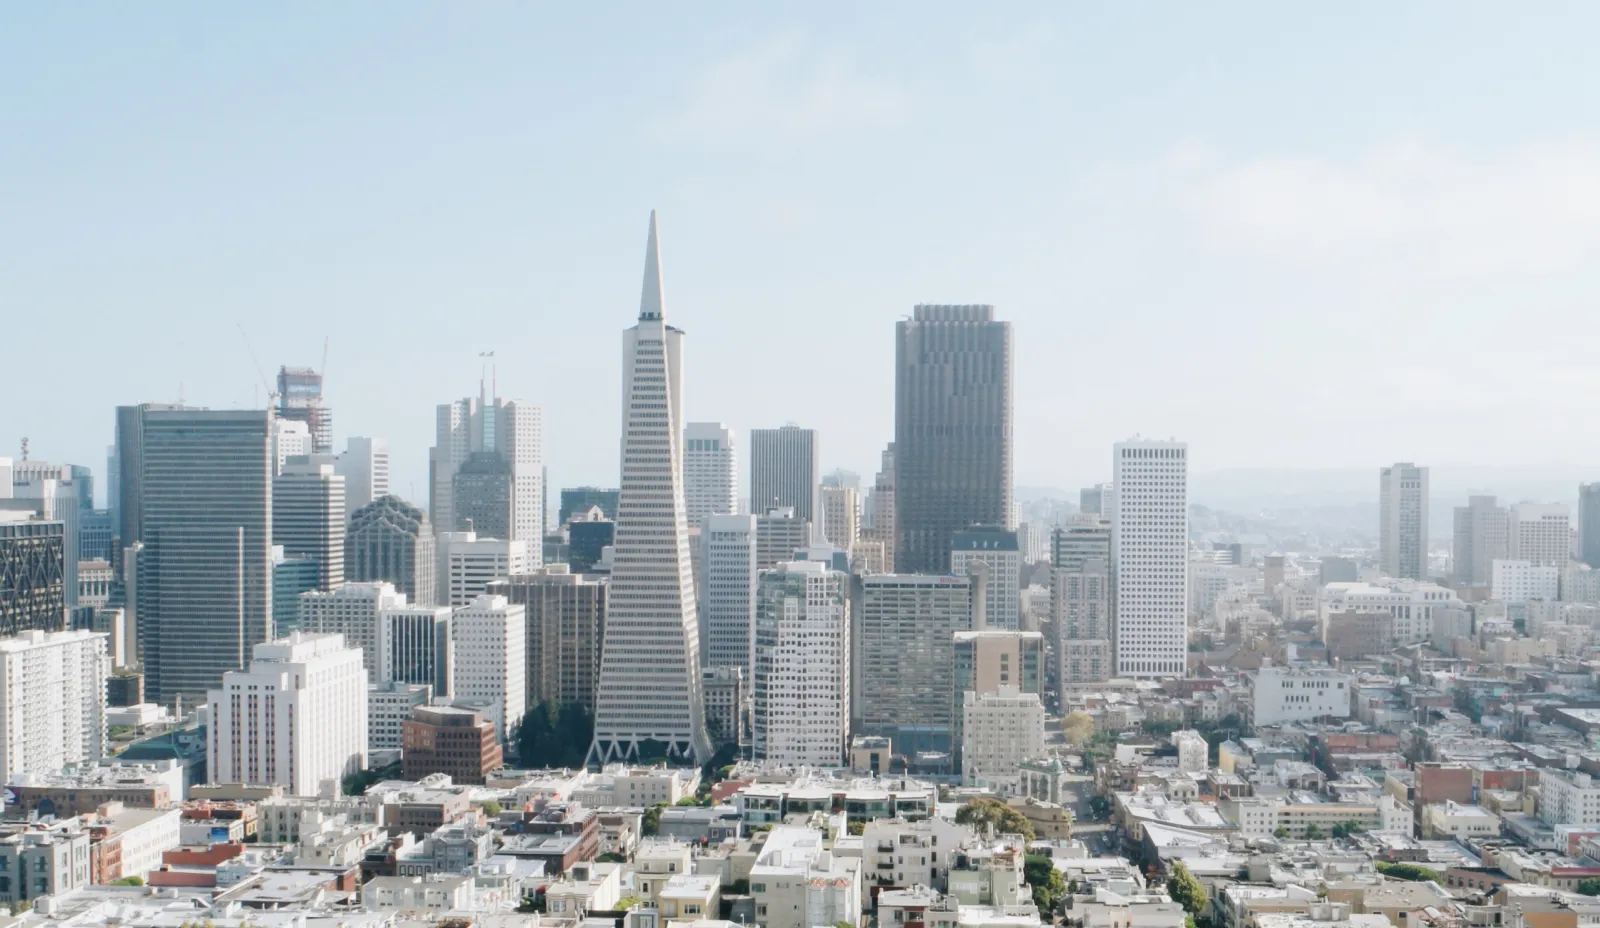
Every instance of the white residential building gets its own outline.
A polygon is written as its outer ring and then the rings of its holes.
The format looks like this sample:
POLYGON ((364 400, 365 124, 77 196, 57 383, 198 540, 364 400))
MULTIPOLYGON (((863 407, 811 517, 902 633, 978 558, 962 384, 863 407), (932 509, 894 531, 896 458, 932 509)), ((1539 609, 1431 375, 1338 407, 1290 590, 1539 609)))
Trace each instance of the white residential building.
POLYGON ((1268 665, 1260 668, 1254 679, 1252 723, 1257 726, 1273 725, 1293 721, 1306 721, 1323 717, 1346 718, 1351 717, 1353 677, 1324 668, 1305 668, 1268 665))
POLYGON ((389 494, 389 451, 386 439, 369 437, 352 437, 347 440, 346 450, 337 457, 335 465, 338 473, 345 477, 345 494, 346 516, 377 499, 389 494))
POLYGON ((1173 733, 1172 740, 1178 752, 1178 765, 1181 773, 1205 773, 1209 768, 1209 744, 1198 731, 1186 729, 1173 733))
POLYGON ((756 920, 760 928, 812 928, 819 925, 847 925, 853 928, 862 924, 862 888, 861 859, 838 856, 826 848, 823 834, 809 827, 780 825, 774 827, 750 871, 750 892, 756 908, 756 920))
POLYGON ((1536 565, 1527 560, 1496 559, 1492 563, 1492 598, 1505 603, 1525 603, 1531 600, 1554 601, 1558 600, 1561 568, 1553 565, 1536 565))
POLYGON ((510 730, 520 722, 526 710, 526 653, 525 606, 513 605, 504 596, 480 595, 468 605, 456 609, 452 617, 452 630, 455 658, 454 698, 486 706, 486 715, 495 725, 497 735, 504 744, 510 730))
POLYGON ((474 531, 460 532, 440 532, 437 542, 439 565, 437 579, 441 603, 456 607, 463 606, 484 593, 490 581, 531 572, 540 562, 530 554, 530 543, 526 541, 479 537, 474 531))
POLYGON ((692 528, 701 528, 709 516, 738 513, 738 468, 735 433, 722 423, 687 423, 684 429, 683 446, 683 484, 687 525, 692 528))
POLYGON ((998 692, 978 694, 969 690, 963 694, 963 714, 962 774, 964 785, 994 789, 1004 795, 1017 794, 1020 781, 1019 763, 1044 755, 1045 709, 1036 693, 1021 693, 1015 685, 1001 685, 998 692))
POLYGON ((1116 677, 1166 677, 1187 675, 1188 563, 1187 444, 1174 441, 1132 440, 1114 445, 1114 489, 1117 502, 1112 522, 1112 575, 1114 599, 1116 677))
POLYGON ((705 728, 700 657, 698 609, 683 491, 680 448, 683 401, 683 331, 666 324, 657 222, 651 214, 638 323, 624 332, 621 483, 596 708, 591 764, 634 757, 643 741, 663 742, 671 755, 703 764, 713 752, 705 728))
POLYGON ((368 680, 360 652, 347 646, 339 634, 310 634, 297 631, 285 638, 256 645, 248 670, 226 672, 220 688, 208 691, 207 763, 212 782, 280 786, 293 795, 315 796, 324 780, 339 780, 366 767, 368 738, 368 680))
POLYGON ((1435 615, 1444 610, 1462 608, 1463 604, 1454 591, 1430 582, 1407 580, 1384 579, 1376 583, 1354 582, 1336 582, 1325 585, 1319 592, 1317 606, 1321 632, 1326 642, 1330 616, 1348 613, 1387 612, 1393 619, 1393 635, 1396 646, 1428 641, 1432 632, 1435 615))
POLYGON ((1379 501, 1380 515, 1379 538, 1379 563, 1383 574, 1390 577, 1420 580, 1427 578, 1428 531, 1429 525, 1429 469, 1406 462, 1381 468, 1379 501))
POLYGON ((1541 820, 1551 825, 1600 823, 1600 782, 1596 782, 1590 775, 1572 770, 1540 768, 1540 792, 1538 813, 1541 820))
POLYGON ((755 668, 753 683, 753 725, 755 758, 790 764, 826 767, 842 767, 850 732, 851 629, 846 597, 848 577, 818 561, 788 561, 761 575, 757 594, 755 668))
POLYGON ((93 763, 103 757, 105 742, 106 680, 110 670, 106 634, 79 630, 54 632, 30 631, 0 641, 0 774, 52 774, 70 764, 93 763))
POLYGON ((337 634, 342 636, 346 647, 359 650, 370 680, 381 681, 380 617, 385 612, 405 607, 407 598, 388 582, 351 582, 329 592, 309 591, 299 595, 298 626, 301 631, 314 634, 337 634))
POLYGON ((313 453, 313 443, 308 424, 304 420, 273 418, 272 447, 274 465, 273 476, 281 472, 288 458, 292 456, 303 456, 313 453))
POLYGON ((712 515, 702 526, 700 540, 702 548, 703 596, 700 611, 705 667, 739 667, 748 679, 753 670, 755 639, 755 596, 757 584, 757 517, 752 515, 712 515))
POLYGON ((1022 561, 1016 532, 999 527, 975 527, 952 533, 950 571, 955 576, 972 576, 973 564, 982 563, 986 587, 983 599, 974 598, 974 606, 982 604, 982 621, 980 625, 978 610, 974 611, 972 627, 1017 631, 1020 627, 1020 578, 1022 561))
POLYGON ((1538 504, 1525 502, 1511 506, 1509 514, 1509 559, 1526 561, 1536 566, 1564 567, 1571 558, 1571 533, 1569 508, 1563 504, 1538 504))

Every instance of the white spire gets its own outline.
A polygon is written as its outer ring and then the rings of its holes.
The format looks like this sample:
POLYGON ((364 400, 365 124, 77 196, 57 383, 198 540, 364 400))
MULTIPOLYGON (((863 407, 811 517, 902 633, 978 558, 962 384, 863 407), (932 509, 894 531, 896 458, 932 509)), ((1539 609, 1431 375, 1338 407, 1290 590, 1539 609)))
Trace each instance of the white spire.
POLYGON ((660 261, 656 211, 652 210, 650 214, 649 227, 639 318, 643 320, 664 318, 664 297, 660 261))

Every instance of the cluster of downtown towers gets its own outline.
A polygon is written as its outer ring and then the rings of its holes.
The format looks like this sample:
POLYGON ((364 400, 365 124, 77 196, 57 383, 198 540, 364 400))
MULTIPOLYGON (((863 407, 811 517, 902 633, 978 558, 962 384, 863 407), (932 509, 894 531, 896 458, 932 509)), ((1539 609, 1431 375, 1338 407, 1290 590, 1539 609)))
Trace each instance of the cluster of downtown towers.
MULTIPOLYGON (((215 411, 149 404, 119 408, 113 466, 115 548, 150 698, 164 702, 198 700, 228 672, 247 664, 252 646, 273 636, 273 573, 274 495, 284 507, 271 410, 215 411)), ((685 499, 683 398, 685 333, 667 323, 656 220, 652 213, 638 322, 624 332, 620 490, 617 496, 595 711, 594 761, 635 758, 643 748, 704 762, 712 754, 702 693, 702 619, 696 597, 691 527, 685 499)), ((955 536, 976 526, 1013 529, 1013 343, 1011 326, 986 305, 920 305, 897 325, 894 441, 885 457, 889 493, 876 517, 888 561, 878 582, 951 581, 955 536)), ((1098 526, 1087 523, 1088 534, 1102 533, 1116 603, 1115 670, 1121 676, 1174 676, 1185 670, 1187 590, 1187 449, 1182 443, 1134 440, 1114 446, 1114 480, 1098 526)), ((391 523, 414 533, 429 523, 420 512, 385 496, 356 513, 391 523)), ((500 476, 525 500, 510 513, 542 511, 544 488, 536 466, 500 476)), ((391 564, 343 565, 346 580, 388 580, 424 599, 413 579, 385 573, 411 568, 397 560, 391 564)), ((537 411, 503 434, 537 449, 537 411)), ((529 527, 505 526, 506 535, 527 534, 529 527)), ((1098 636, 1113 638, 1109 614, 1098 636)), ((515 415, 514 405, 495 402, 494 409, 515 415)))

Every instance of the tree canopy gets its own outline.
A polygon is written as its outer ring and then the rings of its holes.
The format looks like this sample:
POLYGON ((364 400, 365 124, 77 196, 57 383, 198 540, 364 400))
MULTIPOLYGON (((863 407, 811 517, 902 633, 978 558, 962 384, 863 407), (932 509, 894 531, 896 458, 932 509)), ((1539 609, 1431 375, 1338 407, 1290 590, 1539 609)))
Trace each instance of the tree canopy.
POLYGON ((998 800, 985 798, 971 800, 957 812, 956 819, 957 824, 970 824, 981 831, 986 826, 1001 834, 1018 834, 1030 841, 1034 839, 1035 833, 1031 823, 1016 810, 998 800))
POLYGON ((1207 897, 1204 887, 1182 862, 1178 861, 1174 865, 1167 882, 1167 890, 1173 901, 1179 903, 1190 916, 1200 916, 1207 906, 1207 897))
POLYGON ((1033 898, 1042 918, 1048 920, 1059 902, 1068 892, 1060 871, 1055 868, 1051 859, 1045 856, 1028 854, 1024 858, 1024 875, 1032 890, 1033 898))
POLYGON ((1094 720, 1088 713, 1081 710, 1075 710, 1064 717, 1062 724, 1064 736, 1067 743, 1073 745, 1079 745, 1089 740, 1094 734, 1094 720))
POLYGON ((519 763, 531 767, 580 767, 584 765, 593 737, 593 718, 581 703, 540 700, 525 714, 517 731, 517 751, 519 763))

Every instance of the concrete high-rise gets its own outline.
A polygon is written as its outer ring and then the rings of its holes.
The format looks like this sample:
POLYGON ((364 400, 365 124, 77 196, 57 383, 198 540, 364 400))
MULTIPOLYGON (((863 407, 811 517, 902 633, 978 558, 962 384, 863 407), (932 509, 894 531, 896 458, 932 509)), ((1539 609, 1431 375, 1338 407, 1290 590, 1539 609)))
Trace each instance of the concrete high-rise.
POLYGON ((406 597, 387 582, 350 582, 330 592, 308 591, 300 595, 298 629, 309 634, 338 634, 342 637, 346 647, 360 651, 364 668, 372 682, 381 682, 381 617, 386 612, 406 605, 406 597))
POLYGON ((850 734, 850 632, 846 589, 848 577, 818 561, 786 562, 761 575, 757 595, 756 626, 756 662, 753 680, 753 745, 756 759, 826 768, 842 765, 850 734))
POLYGON ((1429 469, 1405 462, 1380 469, 1380 486, 1379 565, 1382 572, 1389 577, 1427 580, 1428 525, 1429 519, 1429 469))
POLYGON ((964 738, 962 708, 967 694, 985 695, 998 693, 1007 688, 1042 697, 1045 690, 1046 668, 1044 639, 1040 632, 991 630, 957 631, 953 637, 954 671, 951 694, 952 718, 955 729, 952 736, 953 747, 958 751, 962 750, 964 738))
POLYGON ((854 661, 852 693, 858 693, 855 711, 857 733, 889 736, 899 753, 910 755, 920 751, 950 751, 954 721, 950 695, 953 685, 954 633, 969 629, 972 588, 966 577, 884 574, 861 577, 861 607, 853 631, 860 657, 854 661))
POLYGON ((366 767, 368 744, 368 681, 359 652, 345 646, 341 636, 294 633, 284 639, 256 644, 248 670, 231 670, 221 676, 220 686, 208 690, 207 767, 211 783, 283 786, 291 795, 316 796, 325 780, 337 781, 366 767))
POLYGON ((657 225, 652 211, 638 323, 624 333, 621 488, 616 521, 614 552, 591 761, 604 762, 637 757, 647 741, 663 746, 667 754, 700 764, 710 758, 711 748, 705 729, 699 658, 698 613, 683 490, 680 446, 683 399, 683 332, 666 324, 657 225))
POLYGON ((221 411, 146 405, 119 409, 118 443, 122 474, 123 548, 140 542, 134 595, 138 644, 145 668, 147 697, 168 705, 181 695, 189 706, 196 705, 226 672, 244 666, 253 647, 271 638, 272 502, 271 414, 265 410, 221 411))
POLYGON ((593 713, 600 670, 601 644, 605 628, 608 587, 606 578, 570 572, 566 565, 556 564, 489 584, 488 593, 506 597, 510 603, 524 606, 526 618, 526 682, 528 707, 543 700, 580 704, 593 713))
POLYGON ((1571 547, 1570 528, 1570 512, 1566 504, 1540 504, 1523 502, 1510 507, 1508 523, 1509 558, 1527 561, 1534 566, 1565 567, 1570 558, 1571 547))
POLYGON ((384 582, 393 584, 397 592, 405 594, 413 604, 432 605, 438 602, 435 539, 427 516, 419 509, 392 495, 385 495, 352 513, 345 537, 345 573, 347 582, 384 582))
POLYGON ((369 437, 352 437, 347 440, 346 449, 336 460, 336 469, 345 479, 346 508, 348 515, 378 499, 389 494, 389 451, 386 439, 369 437))
POLYGON ((1114 600, 1116 677, 1183 677, 1187 670, 1188 559, 1187 446, 1183 442, 1134 439, 1114 445, 1114 488, 1117 502, 1112 527, 1111 566, 1114 600))
POLYGON ((701 532, 704 599, 701 604, 701 633, 703 637, 703 664, 707 667, 738 667, 748 681, 753 670, 755 599, 759 570, 757 566, 757 517, 750 515, 720 515, 709 518, 701 532))
MULTIPOLYGON (((527 541, 535 558, 541 558, 544 532, 543 502, 542 423, 540 408, 520 401, 499 399, 486 379, 480 382, 480 395, 438 406, 436 418, 436 444, 430 453, 430 513, 436 532, 466 531, 474 512, 481 521, 481 507, 491 505, 491 484, 498 487, 503 479, 506 492, 499 497, 509 531, 494 536, 527 541), (470 494, 473 513, 458 511, 456 497, 461 491, 470 494), (457 477, 466 466, 466 488, 459 487, 457 477), (503 467, 496 468, 485 456, 497 459, 503 467)), ((481 534, 490 534, 485 528, 474 528, 481 534)), ((497 514, 494 527, 501 525, 497 514)))
POLYGON ((0 636, 11 636, 34 630, 54 631, 66 628, 65 557, 64 522, 36 518, 32 512, 0 511, 0 636))
POLYGON ((478 537, 474 532, 441 533, 438 537, 438 595, 441 604, 457 607, 465 606, 486 591, 488 584, 497 579, 524 574, 539 566, 538 561, 530 554, 527 542, 478 537))
POLYGON ((345 535, 346 531, 345 478, 337 473, 331 460, 325 456, 309 457, 290 457, 273 481, 273 545, 282 545, 286 558, 312 558, 318 565, 318 590, 336 590, 344 581, 345 535))
POLYGON ((314 443, 307 424, 303 421, 279 418, 272 421, 272 455, 274 463, 274 476, 280 473, 289 458, 313 455, 314 443))
POLYGON ((1096 557, 1052 570, 1052 603, 1056 638, 1057 678, 1062 687, 1074 684, 1109 680, 1112 675, 1111 587, 1108 560, 1096 557))
POLYGON ((897 323, 896 360, 895 506, 896 520, 895 571, 902 573, 946 573, 953 534, 975 524, 1009 525, 1012 514, 1013 429, 1011 324, 995 320, 992 305, 917 305, 911 319, 897 323))
POLYGON ((452 618, 454 653, 454 698, 482 708, 495 725, 498 738, 504 743, 508 735, 521 721, 526 709, 526 607, 509 603, 505 597, 486 594, 455 610, 452 618))
POLYGON ((1580 484, 1578 509, 1580 556, 1579 560, 1591 567, 1600 568, 1600 483, 1580 484))
POLYGON ((79 562, 84 559, 82 548, 82 523, 88 512, 82 505, 84 491, 92 492, 92 479, 84 472, 84 468, 29 459, 16 460, 12 466, 12 481, 8 487, 11 502, 5 508, 32 507, 39 518, 63 522, 65 600, 69 611, 77 605, 78 588, 77 571, 79 562))
POLYGON ((1110 489, 1106 484, 1098 484, 1094 486, 1080 489, 1080 514, 1106 517, 1106 498, 1110 489))
POLYGON ((735 433, 722 423, 702 423, 688 423, 684 428, 683 451, 683 477, 687 520, 691 528, 700 528, 711 515, 733 514, 738 512, 738 472, 735 433))
POLYGON ((987 584, 982 602, 983 628, 1015 631, 1020 628, 1020 592, 1021 556, 1016 532, 997 526, 975 526, 955 533, 952 537, 951 574, 967 577, 973 564, 980 562, 986 566, 987 584))
POLYGON ((797 517, 814 524, 818 518, 819 462, 817 432, 790 424, 776 429, 755 429, 751 431, 751 511, 759 513, 774 508, 794 508, 797 517))
POLYGON ((882 454, 881 463, 870 492, 867 509, 869 514, 866 536, 883 544, 885 570, 892 570, 895 563, 895 549, 897 510, 896 505, 895 446, 891 441, 882 454))
POLYGON ((383 609, 378 618, 378 671, 372 682, 377 684, 400 683, 429 685, 436 696, 453 696, 454 656, 452 608, 445 606, 410 605, 402 604, 383 609))
POLYGON ((756 571, 771 569, 779 563, 795 559, 796 551, 809 546, 812 534, 811 523, 797 515, 791 507, 768 509, 756 516, 756 571))
POLYGON ((332 410, 324 402, 322 373, 309 368, 282 366, 277 376, 278 400, 277 419, 305 422, 311 438, 312 447, 303 453, 333 454, 332 429, 332 410))
POLYGON ((1468 505, 1455 507, 1453 523, 1452 565, 1454 577, 1458 583, 1475 586, 1488 586, 1492 581, 1492 561, 1509 558, 1509 512, 1498 505, 1495 496, 1475 495, 1469 497, 1468 505))
POLYGON ((826 484, 820 488, 822 519, 822 536, 827 542, 844 551, 851 551, 860 537, 860 498, 858 490, 853 487, 835 484, 826 484))
POLYGON ((8 779, 15 774, 54 774, 70 764, 92 765, 101 759, 105 745, 106 680, 110 670, 106 635, 82 630, 46 632, 33 629, 18 636, 0 639, 0 728, 0 774, 8 779))

